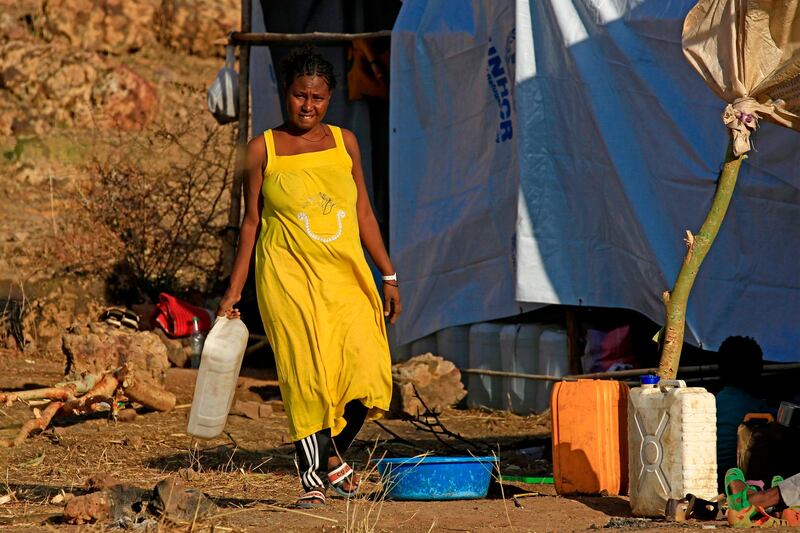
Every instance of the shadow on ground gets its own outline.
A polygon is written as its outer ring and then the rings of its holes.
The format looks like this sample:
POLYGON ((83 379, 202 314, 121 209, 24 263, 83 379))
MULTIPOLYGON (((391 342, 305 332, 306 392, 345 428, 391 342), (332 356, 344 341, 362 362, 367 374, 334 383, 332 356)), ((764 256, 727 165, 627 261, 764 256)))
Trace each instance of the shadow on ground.
POLYGON ((588 496, 576 495, 574 496, 564 496, 567 498, 581 503, 592 509, 603 513, 611 517, 624 517, 628 518, 633 517, 630 508, 629 502, 625 499, 618 496, 588 496))
POLYGON ((208 448, 197 448, 154 458, 146 463, 146 467, 168 472, 175 472, 186 468, 198 471, 236 472, 241 470, 252 473, 264 473, 284 470, 294 472, 293 455, 288 455, 288 451, 293 454, 294 448, 288 446, 263 452, 244 449, 232 445, 219 445, 208 448))
MULTIPOLYGON (((549 438, 523 438, 469 439, 481 450, 471 451, 466 443, 455 447, 445 446, 436 438, 398 441, 379 441, 356 440, 347 454, 348 460, 356 469, 363 468, 374 460, 383 457, 413 457, 425 452, 441 456, 478 456, 486 454, 485 449, 498 449, 494 453, 500 460, 501 466, 514 465, 517 470, 520 464, 526 464, 524 473, 528 475, 549 475, 551 464, 549 458, 530 460, 518 451, 529 449, 533 446, 549 446, 549 438)), ((296 473, 294 444, 287 444, 263 450, 241 448, 233 440, 230 444, 204 448, 200 446, 153 458, 146 463, 146 467, 168 472, 188 468, 205 471, 239 471, 262 473, 273 472, 296 473)))

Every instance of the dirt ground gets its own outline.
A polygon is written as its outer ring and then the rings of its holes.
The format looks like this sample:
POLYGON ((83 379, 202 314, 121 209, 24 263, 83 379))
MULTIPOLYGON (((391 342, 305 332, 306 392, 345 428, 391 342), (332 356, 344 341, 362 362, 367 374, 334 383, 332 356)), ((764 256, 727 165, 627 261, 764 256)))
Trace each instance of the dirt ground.
MULTIPOLYGON (((272 416, 256 420, 230 415, 224 435, 209 441, 195 442, 185 433, 192 390, 190 369, 169 375, 168 383, 178 396, 178 408, 168 413, 142 412, 132 422, 116 422, 101 413, 93 418, 56 419, 55 426, 30 438, 21 448, 0 449, 0 465, 5 466, 0 483, 0 497, 12 492, 12 501, 0 505, 0 531, 113 531, 113 524, 81 526, 62 524, 59 519, 64 504, 52 503, 62 493, 83 494, 88 476, 105 472, 134 487, 150 488, 169 475, 179 472, 191 487, 202 490, 220 506, 216 516, 194 525, 193 531, 479 531, 579 531, 602 528, 672 531, 726 526, 722 523, 692 523, 681 525, 630 518, 626 497, 558 497, 552 486, 494 481, 487 499, 443 502, 407 502, 376 498, 330 499, 327 509, 302 513, 288 509, 301 492, 293 464, 293 448, 288 439, 285 416, 276 400, 272 416), (519 497, 516 505, 513 495, 534 492, 539 495, 519 497)), ((479 445, 499 446, 502 469, 506 475, 541 474, 549 472, 549 461, 528 455, 550 437, 546 416, 521 417, 506 413, 454 410, 442 414, 441 421, 448 429, 479 445)), ((400 441, 369 421, 348 459, 362 470, 371 456, 414 456, 421 449, 444 451, 434 436, 399 420, 384 420, 385 426, 404 440, 400 441)), ((24 389, 56 383, 63 375, 62 363, 2 352, 0 356, 0 390, 24 389)), ((22 422, 31 416, 31 406, 0 407, 0 438, 15 435, 22 422)), ((269 372, 260 371, 257 392, 265 400, 275 399, 278 387, 269 381, 269 372)), ((160 523, 160 531, 192 529, 160 523)), ((452 439, 444 439, 451 445, 460 444, 452 439)))

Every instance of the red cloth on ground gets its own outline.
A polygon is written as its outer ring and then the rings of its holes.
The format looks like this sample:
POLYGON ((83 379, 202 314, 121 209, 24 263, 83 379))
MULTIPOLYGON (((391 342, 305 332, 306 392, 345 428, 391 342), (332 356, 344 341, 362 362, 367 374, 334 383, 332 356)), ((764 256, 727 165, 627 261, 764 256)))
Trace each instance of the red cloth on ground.
POLYGON ((187 337, 193 332, 193 317, 198 317, 200 331, 206 333, 211 329, 212 321, 208 311, 204 308, 192 305, 166 293, 161 293, 152 320, 157 324, 171 337, 187 337))

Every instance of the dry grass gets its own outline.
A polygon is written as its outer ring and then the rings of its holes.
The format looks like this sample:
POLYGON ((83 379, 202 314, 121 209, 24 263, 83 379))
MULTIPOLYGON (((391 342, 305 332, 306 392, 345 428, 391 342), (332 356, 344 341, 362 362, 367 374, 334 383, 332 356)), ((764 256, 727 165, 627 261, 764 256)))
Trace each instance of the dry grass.
POLYGON ((354 494, 346 499, 346 518, 345 531, 349 533, 370 533, 376 530, 380 519, 388 487, 388 476, 380 476, 375 459, 385 457, 385 450, 379 452, 380 440, 376 439, 373 446, 369 449, 364 469, 361 474, 362 482, 358 486, 354 494))
MULTIPOLYGON (((169 475, 183 475, 189 486, 204 491, 221 509, 212 519, 184 525, 159 525, 161 531, 209 531, 213 531, 316 530, 337 526, 337 530, 362 531, 411 530, 425 532, 432 526, 437 510, 460 505, 390 502, 378 490, 382 482, 371 458, 409 456, 408 449, 385 443, 388 436, 369 423, 348 454, 348 462, 363 465, 363 476, 369 480, 349 501, 332 499, 325 510, 302 514, 289 509, 302 491, 293 466, 294 447, 286 440, 286 416, 277 410, 271 417, 256 421, 230 416, 226 434, 206 442, 195 442, 185 433, 188 409, 181 409, 170 412, 141 414, 134 422, 116 423, 100 416, 57 420, 55 428, 31 437, 23 446, 0 451, 0 497, 13 491, 15 499, 0 505, 0 531, 102 531, 104 526, 69 526, 45 520, 60 513, 63 507, 52 500, 63 493, 82 494, 88 477, 98 473, 110 473, 123 482, 141 488, 150 488, 169 475)), ((473 439, 501 435, 512 441, 548 431, 537 418, 476 411, 447 411, 441 415, 451 429, 473 439)), ((0 352, 0 388, 19 387, 26 383, 53 383, 61 369, 54 364, 47 375, 44 360, 31 365, 0 352)), ((0 437, 16 434, 14 426, 30 416, 29 408, 19 404, 0 412, 0 437)), ((404 422, 387 420, 393 431, 435 451, 436 440, 414 430, 404 422)), ((497 527, 509 525, 506 509, 513 519, 520 510, 495 499, 480 503, 499 514, 492 521, 497 527)), ((438 530, 444 523, 439 519, 433 529, 438 530)), ((181 397, 178 402, 186 403, 189 398, 181 397)))

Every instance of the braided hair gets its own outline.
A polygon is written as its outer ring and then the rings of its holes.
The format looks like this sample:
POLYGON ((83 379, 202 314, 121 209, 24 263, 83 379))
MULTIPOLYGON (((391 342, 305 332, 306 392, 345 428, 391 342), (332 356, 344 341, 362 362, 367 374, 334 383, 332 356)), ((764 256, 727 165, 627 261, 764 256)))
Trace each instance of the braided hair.
POLYGON ((336 85, 336 79, 333 70, 333 65, 318 53, 312 47, 304 47, 293 50, 282 62, 282 73, 284 81, 284 88, 288 88, 294 81, 297 77, 306 76, 317 76, 323 78, 332 92, 336 85))

